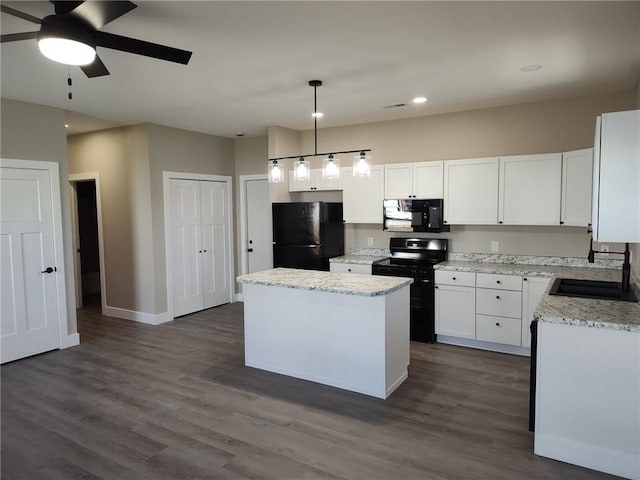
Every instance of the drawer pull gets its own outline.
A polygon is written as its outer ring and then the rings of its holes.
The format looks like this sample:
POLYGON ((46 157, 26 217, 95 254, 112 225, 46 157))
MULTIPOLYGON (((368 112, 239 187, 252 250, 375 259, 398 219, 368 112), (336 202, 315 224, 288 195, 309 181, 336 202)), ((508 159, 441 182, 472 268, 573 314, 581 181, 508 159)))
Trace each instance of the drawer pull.
POLYGON ((501 281, 499 280, 496 281, 497 284, 501 284, 501 281))
POLYGON ((351 272, 351 268, 348 268, 348 272, 351 272))
POLYGON ((499 328, 500 324, 499 322, 498 322, 496 322, 496 326, 498 326, 499 328))
POLYGON ((500 296, 496 296, 496 299, 500 299, 500 296))
POLYGON ((453 278, 451 279, 455 281, 456 279, 456 277, 451 277, 453 278))

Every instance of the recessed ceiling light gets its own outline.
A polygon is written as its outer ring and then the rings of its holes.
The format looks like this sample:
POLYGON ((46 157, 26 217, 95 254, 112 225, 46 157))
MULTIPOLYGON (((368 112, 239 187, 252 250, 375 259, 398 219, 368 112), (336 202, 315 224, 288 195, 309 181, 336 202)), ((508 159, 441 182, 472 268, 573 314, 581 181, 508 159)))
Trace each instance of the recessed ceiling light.
POLYGON ((314 112, 313 114, 312 112, 312 117, 319 118, 323 117, 323 113, 321 112, 314 112))
POLYGON ((416 97, 412 100, 414 104, 419 104, 427 102, 427 98, 425 97, 416 97))
POLYGON ((244 137, 245 135, 245 133, 243 132, 236 132, 236 137, 244 137))
POLYGON ((524 72, 532 72, 537 71, 543 68, 542 65, 532 64, 531 65, 527 65, 520 68, 521 71, 524 72))
POLYGON ((69 125, 67 124, 65 124, 65 128, 69 128, 69 125))

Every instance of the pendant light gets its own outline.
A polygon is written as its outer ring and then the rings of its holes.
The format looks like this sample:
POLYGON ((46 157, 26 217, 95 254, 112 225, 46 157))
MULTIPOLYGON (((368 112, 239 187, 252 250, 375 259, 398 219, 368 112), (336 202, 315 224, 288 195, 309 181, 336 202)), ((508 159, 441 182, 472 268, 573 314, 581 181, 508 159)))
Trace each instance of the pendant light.
POLYGON ((274 183, 282 183, 284 180, 284 173, 282 169, 277 160, 272 160, 269 164, 269 169, 268 176, 269 182, 274 183))
POLYGON ((310 171, 309 162, 305 158, 301 156, 295 166, 294 171, 294 179, 297 181, 306 181, 310 180, 310 171))
POLYGON ((339 164, 339 159, 335 158, 333 154, 329 154, 323 161, 323 167, 322 172, 323 178, 328 179, 335 179, 339 177, 339 171, 340 173, 339 164))
POLYGON ((314 119, 314 153, 284 157, 270 158, 268 165, 268 178, 271 183, 278 183, 284 181, 284 172, 278 162, 280 160, 298 159, 293 166, 293 174, 296 181, 310 181, 311 166, 309 160, 305 157, 320 156, 326 156, 323 160, 322 176, 326 179, 335 179, 339 177, 340 170, 339 165, 339 160, 335 155, 342 154, 359 153, 358 159, 360 163, 354 162, 354 175, 366 176, 370 176, 370 157, 365 154, 372 149, 364 149, 318 153, 317 143, 317 119, 323 117, 322 113, 317 111, 317 87, 322 86, 322 80, 309 80, 308 85, 314 88, 314 110, 312 115, 314 119), (357 171, 363 173, 356 173, 356 163, 360 169, 357 171))
POLYGON ((358 155, 354 157, 353 166, 353 176, 364 177, 370 177, 371 173, 371 168, 370 157, 366 155, 366 151, 361 151, 358 155))

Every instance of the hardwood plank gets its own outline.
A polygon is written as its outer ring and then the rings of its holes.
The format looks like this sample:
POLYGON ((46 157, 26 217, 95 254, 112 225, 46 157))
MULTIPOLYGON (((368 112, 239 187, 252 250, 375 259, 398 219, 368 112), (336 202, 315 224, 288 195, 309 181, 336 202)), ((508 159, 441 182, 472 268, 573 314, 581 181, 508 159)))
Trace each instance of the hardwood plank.
POLYGON ((4 365, 1 370, 1 457, 0 476, 4 479, 70 479, 74 478, 128 480, 209 479, 383 480, 392 479, 563 479, 589 480, 615 478, 608 475, 535 456, 528 427, 529 359, 447 345, 412 343, 409 379, 386 401, 244 366, 243 327, 243 304, 235 303, 193 314, 156 327, 103 316, 90 307, 77 312, 82 345, 65 350, 52 352, 4 365))

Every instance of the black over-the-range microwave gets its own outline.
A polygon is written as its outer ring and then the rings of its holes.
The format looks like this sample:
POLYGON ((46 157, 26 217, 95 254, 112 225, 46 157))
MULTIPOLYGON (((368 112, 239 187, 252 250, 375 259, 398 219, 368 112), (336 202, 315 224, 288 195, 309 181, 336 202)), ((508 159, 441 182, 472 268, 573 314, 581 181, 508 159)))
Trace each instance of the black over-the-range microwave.
POLYGON ((383 229, 388 231, 403 232, 443 232, 450 231, 450 227, 443 223, 443 199, 385 199, 383 205, 383 229))

